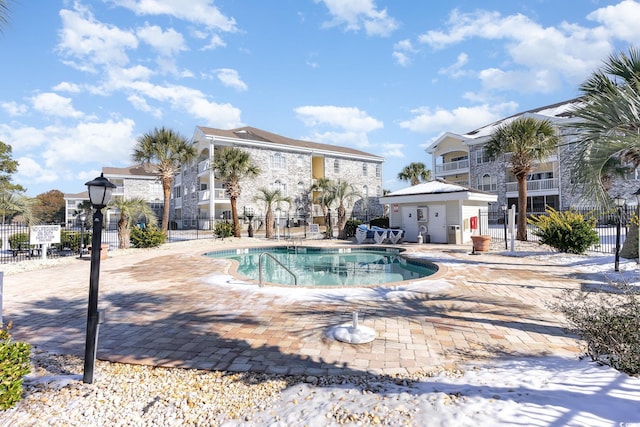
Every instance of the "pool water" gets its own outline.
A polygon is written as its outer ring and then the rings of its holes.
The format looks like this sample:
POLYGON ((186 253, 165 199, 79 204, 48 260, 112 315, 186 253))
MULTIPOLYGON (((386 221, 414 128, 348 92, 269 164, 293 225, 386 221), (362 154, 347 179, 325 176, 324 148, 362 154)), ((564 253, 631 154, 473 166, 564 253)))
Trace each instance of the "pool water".
POLYGON ((238 261, 238 273, 250 279, 259 280, 259 264, 262 263, 262 282, 290 285, 295 284, 295 280, 289 270, 297 276, 297 284, 305 286, 362 286, 382 284, 426 277, 435 273, 439 269, 434 263, 412 261, 400 256, 398 250, 371 250, 343 248, 339 250, 335 249, 299 247, 295 249, 279 248, 264 248, 238 249, 236 253, 222 252, 210 252, 205 255, 220 258, 228 258, 238 261), (275 257, 286 269, 270 258, 275 257))

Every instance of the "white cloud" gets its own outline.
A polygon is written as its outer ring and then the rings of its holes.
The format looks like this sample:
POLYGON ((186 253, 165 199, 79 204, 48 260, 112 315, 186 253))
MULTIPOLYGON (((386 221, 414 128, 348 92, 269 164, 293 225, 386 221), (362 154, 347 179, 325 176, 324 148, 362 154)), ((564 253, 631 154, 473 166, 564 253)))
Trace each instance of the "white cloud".
POLYGON ((31 98, 31 101, 35 110, 48 116, 52 116, 70 118, 79 118, 83 116, 83 113, 73 108, 71 98, 63 97, 55 93, 42 93, 31 98))
POLYGON ((447 131, 460 133, 469 131, 497 120, 512 113, 518 106, 514 103, 504 103, 500 104, 492 105, 487 104, 470 107, 459 107, 449 110, 438 108, 434 110, 427 107, 423 107, 412 110, 414 116, 412 119, 400 122, 400 127, 408 129, 414 132, 427 133, 439 133, 447 131))
POLYGON ((189 0, 188 5, 182 0, 112 0, 113 3, 131 10, 139 15, 167 15, 196 24, 201 24, 211 29, 226 32, 233 32, 237 31, 235 20, 222 14, 219 9, 211 5, 212 1, 208 0, 189 0))
POLYGON ((238 73, 235 69, 223 68, 215 71, 217 78, 226 86, 231 87, 237 90, 242 91, 247 91, 248 87, 240 78, 238 73))
POLYGON ((632 0, 625 0, 617 4, 604 7, 596 10, 588 15, 587 18, 594 21, 602 23, 604 27, 608 29, 612 37, 628 42, 632 44, 636 44, 640 42, 640 35, 638 31, 638 18, 640 15, 640 3, 632 0))
POLYGON ((353 107, 321 106, 303 106, 295 109, 296 114, 306 125, 312 127, 324 125, 332 127, 336 127, 351 131, 364 132, 370 132, 382 128, 384 124, 380 121, 371 117, 365 112, 353 107))
POLYGON ((405 156, 403 149, 406 148, 404 144, 384 143, 379 145, 381 150, 378 154, 383 157, 388 158, 393 157, 400 158, 404 158, 405 156))
POLYGON ((464 52, 459 54, 457 58, 455 63, 447 67, 442 67, 437 73, 449 76, 453 78, 456 78, 470 74, 461 68, 468 63, 469 59, 468 55, 464 52))
POLYGON ((210 40, 208 44, 201 49, 204 50, 213 50, 219 47, 224 47, 227 45, 226 44, 222 38, 216 34, 215 34, 213 35, 212 35, 210 40))
POLYGON ((347 31, 359 31, 364 28, 367 35, 378 36, 387 36, 397 29, 399 25, 397 21, 388 15, 386 9, 378 10, 373 0, 315 0, 316 3, 323 2, 333 17, 331 21, 325 23, 324 25, 328 27, 340 25, 345 25, 347 31))
POLYGON ((153 25, 145 25, 145 26, 137 29, 136 33, 139 38, 147 44, 151 46, 164 56, 172 56, 178 53, 178 52, 187 50, 183 36, 172 28, 164 31, 159 26, 153 25))
POLYGON ((63 9, 60 13, 63 28, 59 33, 60 39, 57 49, 61 54, 70 58, 66 63, 78 69, 85 70, 92 70, 92 64, 107 65, 124 65, 130 62, 126 50, 138 47, 138 39, 130 32, 121 30, 115 26, 101 23, 95 20, 92 14, 87 9, 79 9, 75 11, 63 9))
POLYGON ((77 84, 69 82, 62 82, 57 85, 55 85, 52 89, 59 92, 78 93, 82 92, 81 91, 81 86, 77 84))
POLYGON ((0 104, 0 107, 4 110, 11 116, 20 116, 26 114, 28 110, 27 106, 23 104, 19 104, 14 101, 4 102, 0 104))
POLYGON ((16 159, 19 163, 16 177, 20 181, 24 182, 49 183, 57 181, 59 179, 59 175, 54 170, 42 168, 41 165, 29 157, 21 157, 16 159))
POLYGON ((412 43, 409 39, 406 39, 394 44, 394 50, 391 56, 394 58, 395 62, 402 66, 407 66, 411 63, 411 59, 414 54, 418 52, 414 47, 412 43))

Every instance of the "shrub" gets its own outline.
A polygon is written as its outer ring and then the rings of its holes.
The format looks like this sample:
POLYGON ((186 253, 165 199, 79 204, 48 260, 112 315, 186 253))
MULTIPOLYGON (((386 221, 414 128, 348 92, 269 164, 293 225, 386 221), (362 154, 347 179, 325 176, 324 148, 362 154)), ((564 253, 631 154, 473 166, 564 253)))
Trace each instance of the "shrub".
POLYGON ((227 221, 217 221, 215 224, 214 228, 214 232, 218 237, 223 238, 232 236, 234 233, 234 228, 232 223, 227 221))
POLYGON ((23 385, 23 377, 30 372, 30 345, 23 342, 12 342, 10 333, 11 323, 5 327, 0 325, 0 409, 5 410, 12 407, 22 399, 23 385))
POLYGON ((355 236, 358 225, 362 224, 363 223, 359 220, 355 219, 351 219, 346 221, 345 228, 345 237, 349 238, 355 236))
POLYGON ((11 235, 8 240, 11 248, 16 249, 21 243, 23 246, 29 244, 29 234, 27 233, 18 233, 11 235))
POLYGON ((558 297, 558 301, 551 307, 563 313, 569 322, 571 330, 587 342, 587 354, 595 361, 605 364, 630 375, 640 375, 640 302, 638 291, 627 285, 617 285, 614 293, 600 292, 588 292, 580 290, 566 290, 558 297))
POLYGON ((154 225, 148 225, 142 228, 137 226, 132 228, 130 238, 132 246, 138 248, 147 248, 160 246, 162 244, 166 241, 166 235, 154 225))
POLYGON ((540 238, 540 244, 545 244, 565 253, 583 254, 591 246, 599 243, 599 236, 595 229, 597 221, 596 218, 587 218, 583 215, 574 211, 559 212, 552 208, 547 207, 545 215, 532 215, 527 221, 535 227, 532 233, 540 238))
POLYGON ((86 247, 91 245, 92 239, 92 233, 87 231, 82 233, 77 231, 61 230, 60 241, 61 239, 60 246, 63 248, 69 248, 73 250, 79 249, 80 245, 81 237, 84 241, 84 246, 86 247))

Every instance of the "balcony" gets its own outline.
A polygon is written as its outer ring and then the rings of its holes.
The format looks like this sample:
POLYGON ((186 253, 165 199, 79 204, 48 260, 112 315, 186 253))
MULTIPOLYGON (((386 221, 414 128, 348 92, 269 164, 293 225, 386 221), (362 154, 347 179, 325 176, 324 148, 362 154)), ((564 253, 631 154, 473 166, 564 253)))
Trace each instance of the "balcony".
POLYGON ((175 175, 174 176, 173 184, 174 186, 178 186, 182 185, 182 175, 183 174, 179 173, 175 175))
POLYGON ((115 186, 117 187, 113 189, 112 194, 114 196, 124 196, 124 186, 115 186))
POLYGON ((202 174, 209 171, 210 169, 210 159, 208 159, 198 163, 198 175, 202 174))
POLYGON ((182 208, 182 198, 180 197, 176 198, 174 198, 174 206, 177 210, 178 209, 182 208))
MULTIPOLYGON (((214 188, 214 196, 216 201, 228 201, 228 198, 225 193, 225 190, 221 188, 214 188)), ((210 189, 198 191, 198 203, 207 202, 209 201, 211 196, 210 193, 210 189)))
POLYGON ((441 164, 437 164, 435 167, 435 174, 451 174, 456 173, 467 172, 469 167, 469 159, 464 159, 450 162, 446 162, 441 164))
MULTIPOLYGON (((559 188, 559 183, 558 178, 550 178, 552 179, 528 180, 527 183, 527 192, 534 192, 557 191, 559 188)), ((517 182, 506 182, 506 192, 518 192, 517 182)))

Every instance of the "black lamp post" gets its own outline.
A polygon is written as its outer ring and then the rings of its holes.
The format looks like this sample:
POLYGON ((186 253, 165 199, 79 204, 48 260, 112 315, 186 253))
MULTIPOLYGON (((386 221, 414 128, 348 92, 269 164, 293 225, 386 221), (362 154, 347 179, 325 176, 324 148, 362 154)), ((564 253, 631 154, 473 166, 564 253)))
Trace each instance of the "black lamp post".
POLYGON ((86 219, 86 212, 85 214, 84 212, 80 214, 79 218, 81 222, 81 234, 80 249, 80 253, 79 257, 81 258, 83 257, 84 245, 84 231, 86 219))
POLYGON ((88 188, 89 198, 94 209, 93 220, 93 229, 90 274, 90 284, 88 308, 85 352, 83 382, 86 383, 93 383, 93 377, 98 337, 99 320, 98 305, 98 301, 99 279, 103 216, 102 209, 109 203, 113 189, 117 187, 102 175, 85 184, 88 188))
POLYGON ((615 259, 614 266, 614 271, 617 272, 619 271, 620 247, 621 227, 622 206, 624 205, 625 199, 619 196, 614 199, 614 201, 617 207, 616 237, 615 259))

